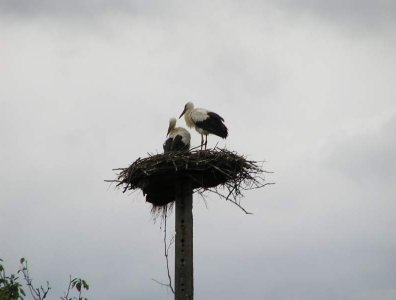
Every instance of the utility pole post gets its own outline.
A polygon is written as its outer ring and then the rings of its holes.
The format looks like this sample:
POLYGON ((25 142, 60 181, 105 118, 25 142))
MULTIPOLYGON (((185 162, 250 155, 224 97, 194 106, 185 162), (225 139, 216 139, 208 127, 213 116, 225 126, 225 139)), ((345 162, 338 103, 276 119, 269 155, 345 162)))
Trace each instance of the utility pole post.
POLYGON ((194 289, 193 282, 193 224, 192 207, 193 195, 191 182, 187 179, 181 179, 176 184, 176 204, 175 229, 176 233, 175 240, 175 300, 193 300, 194 289))

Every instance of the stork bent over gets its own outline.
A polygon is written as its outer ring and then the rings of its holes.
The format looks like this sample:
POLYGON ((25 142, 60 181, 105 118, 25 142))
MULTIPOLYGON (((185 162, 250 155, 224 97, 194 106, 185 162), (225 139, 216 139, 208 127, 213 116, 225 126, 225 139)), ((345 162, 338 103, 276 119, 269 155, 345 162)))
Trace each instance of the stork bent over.
POLYGON ((181 127, 176 127, 176 122, 177 122, 176 118, 171 118, 169 121, 169 127, 167 133, 167 139, 163 145, 164 152, 166 153, 171 151, 175 151, 188 150, 190 147, 191 134, 185 129, 181 127))
POLYGON ((204 145, 206 150, 207 145, 207 137, 209 134, 213 134, 225 139, 228 135, 228 128, 223 124, 224 120, 221 116, 216 113, 207 110, 202 108, 194 108, 194 104, 192 102, 188 102, 185 106, 183 111, 180 116, 179 119, 184 115, 187 126, 191 128, 194 127, 197 132, 201 134, 201 151, 204 145), (205 142, 204 139, 204 134, 205 136, 205 142))

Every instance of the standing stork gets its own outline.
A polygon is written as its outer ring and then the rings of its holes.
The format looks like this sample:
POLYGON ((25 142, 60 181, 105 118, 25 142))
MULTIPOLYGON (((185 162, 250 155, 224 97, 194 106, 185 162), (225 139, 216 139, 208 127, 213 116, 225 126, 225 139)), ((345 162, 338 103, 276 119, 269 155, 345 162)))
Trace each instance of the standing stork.
POLYGON ((185 129, 181 127, 176 127, 176 122, 177 122, 176 118, 171 118, 169 121, 169 127, 167 133, 167 139, 163 145, 164 152, 166 153, 171 151, 175 151, 188 150, 190 147, 191 134, 185 129))
POLYGON ((208 134, 213 134, 225 139, 228 135, 228 130, 224 123, 224 119, 219 115, 215 113, 202 108, 194 108, 194 104, 192 102, 188 102, 185 106, 183 111, 180 116, 179 119, 184 115, 187 126, 191 128, 195 127, 196 131, 201 134, 201 151, 204 145, 206 150, 207 143, 207 138, 208 134), (205 142, 204 139, 204 134, 205 136, 205 142))

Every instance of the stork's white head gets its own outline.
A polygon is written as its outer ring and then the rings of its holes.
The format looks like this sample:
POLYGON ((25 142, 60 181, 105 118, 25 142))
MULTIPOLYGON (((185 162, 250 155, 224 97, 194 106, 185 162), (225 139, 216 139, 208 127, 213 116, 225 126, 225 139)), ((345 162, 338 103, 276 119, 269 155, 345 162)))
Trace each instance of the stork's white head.
POLYGON ((169 135, 171 131, 175 128, 177 120, 176 118, 170 118, 169 123, 168 131, 167 132, 167 136, 169 135))
POLYGON ((179 117, 179 119, 189 110, 193 109, 194 108, 194 104, 191 102, 187 102, 185 106, 183 111, 179 117))

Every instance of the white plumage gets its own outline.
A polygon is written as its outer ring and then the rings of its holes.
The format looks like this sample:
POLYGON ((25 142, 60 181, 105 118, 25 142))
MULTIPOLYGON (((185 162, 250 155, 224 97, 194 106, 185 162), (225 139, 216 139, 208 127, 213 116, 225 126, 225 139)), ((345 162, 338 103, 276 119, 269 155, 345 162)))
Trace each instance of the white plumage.
POLYGON ((188 150, 190 147, 191 136, 189 132, 185 129, 181 127, 176 127, 176 122, 177 122, 176 118, 171 118, 169 122, 168 132, 167 133, 167 137, 168 137, 163 146, 164 152, 177 151, 184 150, 188 150))
POLYGON ((228 135, 228 130, 224 123, 224 119, 219 115, 215 113, 205 109, 201 108, 194 108, 194 104, 192 102, 188 102, 185 106, 184 109, 179 118, 180 118, 184 115, 187 126, 191 128, 194 127, 197 132, 201 134, 201 150, 204 145, 206 150, 207 142, 207 137, 209 134, 213 134, 223 138, 226 138, 228 135), (204 139, 204 134, 205 136, 205 142, 204 139))

